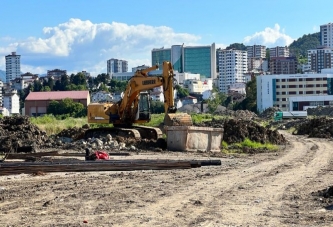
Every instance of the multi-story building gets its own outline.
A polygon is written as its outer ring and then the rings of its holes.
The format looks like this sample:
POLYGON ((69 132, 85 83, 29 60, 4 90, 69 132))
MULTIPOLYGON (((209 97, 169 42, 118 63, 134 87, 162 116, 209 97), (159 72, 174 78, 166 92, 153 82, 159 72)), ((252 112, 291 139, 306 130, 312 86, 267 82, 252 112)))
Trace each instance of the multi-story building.
POLYGON ((271 51, 269 52, 270 54, 271 59, 273 57, 289 57, 289 48, 287 46, 283 47, 278 46, 276 47, 268 49, 271 51))
POLYGON ((319 47, 316 49, 308 50, 308 61, 309 69, 312 71, 320 73, 322 69, 329 68, 331 68, 333 65, 333 48, 327 47, 319 47))
POLYGON ((252 45, 254 46, 249 46, 245 47, 247 48, 247 57, 250 58, 266 58, 266 46, 258 45, 252 45))
POLYGON ((296 57, 271 57, 270 60, 270 73, 273 74, 296 74, 297 72, 298 63, 296 57))
POLYGON ((9 55, 5 56, 6 64, 6 83, 9 83, 9 81, 14 79, 20 77, 21 73, 20 62, 20 58, 21 56, 16 54, 16 52, 12 52, 11 55, 9 55))
POLYGON ((235 83, 240 83, 245 82, 245 75, 247 72, 247 52, 239 50, 233 50, 217 49, 218 69, 219 74, 218 81, 218 87, 220 91, 224 93, 228 93, 230 86, 235 83))
POLYGON ((4 92, 3 101, 3 107, 4 107, 8 110, 10 115, 13 114, 19 114, 20 112, 19 113, 20 108, 19 97, 17 94, 17 90, 13 89, 9 89, 11 90, 7 90, 4 92))
POLYGON ((47 70, 47 77, 52 77, 56 80, 60 78, 61 78, 62 75, 67 75, 67 71, 65 70, 57 69, 53 69, 55 70, 47 70))
POLYGON ((327 23, 329 24, 321 25, 320 28, 320 42, 322 46, 324 46, 328 47, 333 48, 333 23, 327 23))
POLYGON ((272 75, 264 75, 256 77, 257 87, 257 106, 259 113, 270 107, 277 107, 284 111, 292 110, 293 111, 304 110, 310 107, 321 105, 333 105, 333 76, 332 72, 326 73, 314 74, 306 74, 272 75))
POLYGON ((107 61, 107 74, 111 75, 113 73, 117 73, 128 72, 128 62, 124 60, 121 60, 112 58, 108 60, 107 61))
POLYGON ((192 46, 178 45, 174 45, 170 48, 152 49, 152 65, 158 65, 161 70, 162 68, 163 61, 167 61, 171 62, 174 70, 182 73, 186 73, 199 74, 203 78, 207 78, 216 79, 216 51, 215 42, 211 45, 203 46, 192 46))
POLYGON ((269 71, 268 70, 268 62, 265 58, 257 57, 251 57, 253 58, 248 58, 248 70, 249 72, 253 71, 253 70, 261 73, 269 71))
POLYGON ((3 81, 0 80, 0 107, 3 106, 3 89, 4 85, 3 81))
POLYGON ((134 67, 132 68, 132 72, 137 72, 135 71, 146 69, 151 67, 146 65, 142 65, 140 66, 134 67))

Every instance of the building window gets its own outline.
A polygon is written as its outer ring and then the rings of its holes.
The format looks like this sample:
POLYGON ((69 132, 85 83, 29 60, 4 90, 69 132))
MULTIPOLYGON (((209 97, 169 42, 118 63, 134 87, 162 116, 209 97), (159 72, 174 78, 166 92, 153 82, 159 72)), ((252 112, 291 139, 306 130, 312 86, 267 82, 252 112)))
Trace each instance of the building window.
POLYGON ((299 91, 299 94, 303 94, 303 91, 299 91))
POLYGON ((306 91, 306 94, 313 94, 313 91, 306 91))
POLYGON ((281 91, 282 95, 286 95, 286 92, 282 92, 281 91))
POLYGON ((282 98, 282 101, 287 101, 286 98, 282 98))
POLYGON ((314 85, 312 84, 307 84, 306 87, 309 88, 314 87, 314 85))
POLYGON ((280 79, 276 79, 276 82, 280 82, 280 79))
POLYGON ((311 78, 306 78, 306 81, 313 81, 315 79, 311 78))
POLYGON ((282 104, 282 108, 287 106, 286 105, 286 104, 282 104))
POLYGON ((285 88, 286 88, 286 85, 283 85, 280 87, 285 88))
POLYGON ((290 90, 289 95, 293 95, 296 94, 296 91, 291 91, 290 90))
POLYGON ((276 88, 280 88, 280 85, 276 85, 276 88))
POLYGON ((295 82, 297 80, 295 79, 288 79, 289 82, 295 82))
POLYGON ((287 87, 292 88, 296 88, 296 85, 290 85, 287 87))
POLYGON ((303 78, 300 78, 297 80, 302 81, 303 81, 303 78))
POLYGON ((284 82, 287 80, 285 79, 280 80, 283 82, 284 82))

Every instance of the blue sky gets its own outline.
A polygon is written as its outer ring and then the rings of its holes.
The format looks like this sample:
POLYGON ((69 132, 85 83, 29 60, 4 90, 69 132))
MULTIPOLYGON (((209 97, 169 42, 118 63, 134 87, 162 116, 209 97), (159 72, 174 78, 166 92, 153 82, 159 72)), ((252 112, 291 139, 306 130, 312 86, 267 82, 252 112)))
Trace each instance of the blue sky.
POLYGON ((327 0, 182 0, 170 0, 166 1, 154 0, 121 0, 89 0, 18 0, 14 1, 2 1, 0 9, 0 70, 5 70, 5 56, 14 51, 21 55, 21 71, 39 74, 45 74, 47 70, 56 68, 65 69, 70 73, 74 73, 85 70, 95 75, 106 72, 106 59, 115 58, 127 60, 129 64, 129 68, 144 64, 151 65, 151 52, 152 48, 169 47, 174 44, 197 45, 209 45, 215 42, 218 47, 224 47, 236 42, 247 45, 260 44, 268 47, 288 45, 294 40, 305 34, 318 32, 320 25, 333 22, 333 0, 327 0))

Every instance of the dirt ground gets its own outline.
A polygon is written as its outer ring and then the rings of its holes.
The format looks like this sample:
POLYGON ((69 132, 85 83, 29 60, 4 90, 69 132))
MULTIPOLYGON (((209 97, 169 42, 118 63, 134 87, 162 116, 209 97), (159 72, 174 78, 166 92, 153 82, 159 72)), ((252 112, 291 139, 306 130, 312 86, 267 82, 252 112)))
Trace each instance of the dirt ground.
POLYGON ((307 138, 303 136, 295 136, 282 132, 291 143, 282 152, 251 155, 231 155, 220 157, 208 157, 207 155, 169 152, 146 152, 133 155, 126 158, 179 159, 221 159, 223 166, 208 166, 199 168, 183 170, 114 172, 72 173, 52 173, 42 176, 21 175, 0 177, 0 226, 333 226, 333 211, 324 209, 330 204, 311 194, 333 185, 333 140, 323 139, 307 138))

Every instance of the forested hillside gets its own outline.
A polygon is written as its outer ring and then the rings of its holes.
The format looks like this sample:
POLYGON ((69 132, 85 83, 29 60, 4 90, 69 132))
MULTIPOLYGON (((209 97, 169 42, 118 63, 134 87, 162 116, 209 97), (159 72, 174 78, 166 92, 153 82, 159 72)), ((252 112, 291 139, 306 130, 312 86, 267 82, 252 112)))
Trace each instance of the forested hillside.
POLYGON ((299 38, 290 44, 289 49, 291 54, 293 55, 306 57, 307 55, 307 50, 314 49, 316 49, 320 44, 320 34, 319 32, 311 34, 305 35, 304 35, 300 38, 299 38))

